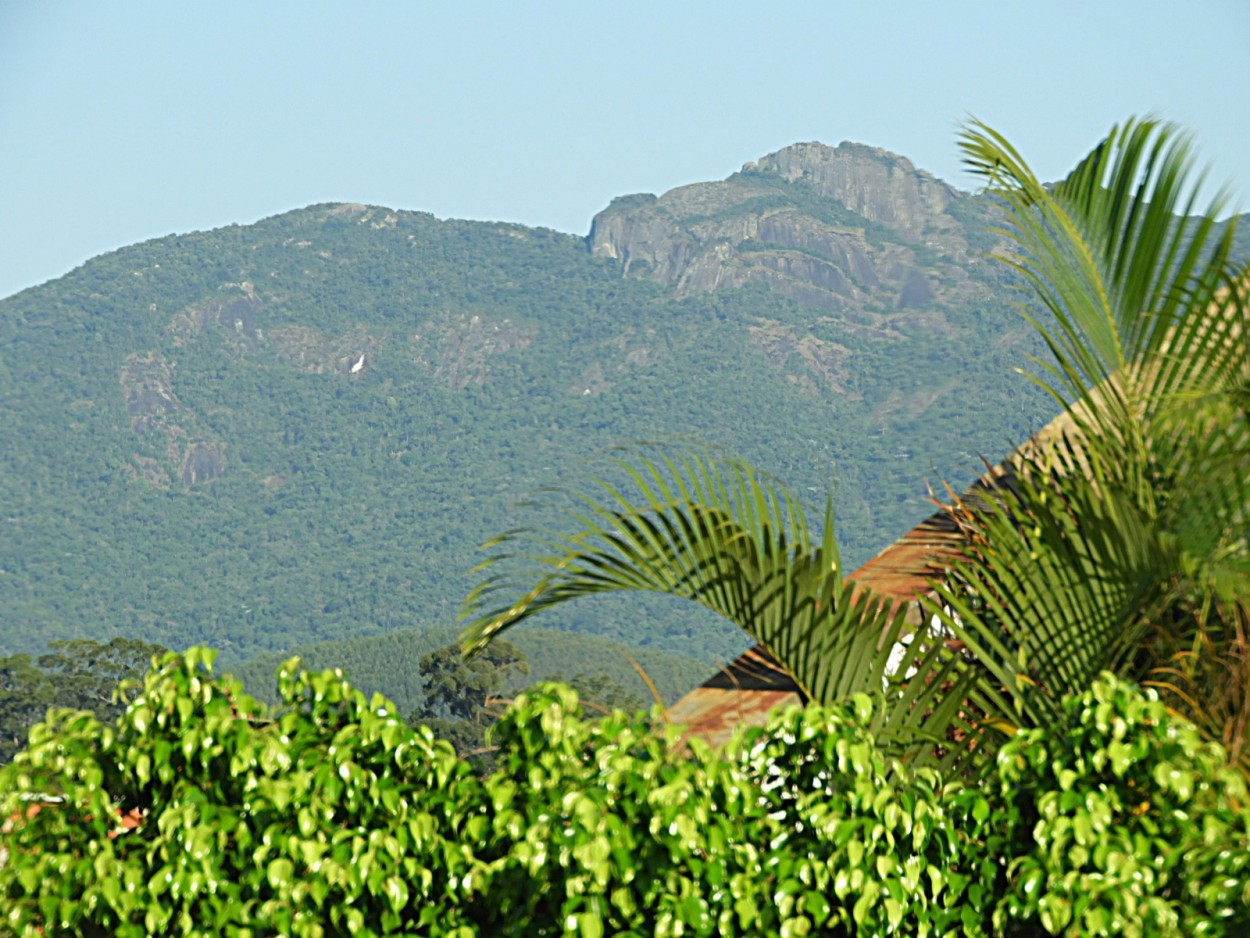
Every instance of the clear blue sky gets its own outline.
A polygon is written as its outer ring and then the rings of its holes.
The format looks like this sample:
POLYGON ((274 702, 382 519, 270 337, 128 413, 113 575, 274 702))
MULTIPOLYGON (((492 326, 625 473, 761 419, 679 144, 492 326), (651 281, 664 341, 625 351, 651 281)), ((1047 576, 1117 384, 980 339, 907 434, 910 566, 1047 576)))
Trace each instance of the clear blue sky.
POLYGON ((1008 134, 1044 178, 1058 178, 1120 118, 1152 111, 1191 127, 1216 176, 1250 206, 1250 0, 999 2, 865 0, 785 3, 696 2, 317 2, 0 0, 0 297, 61 275, 94 255, 151 237, 250 221, 318 201, 360 201, 454 217, 509 220, 582 234, 611 196, 724 177, 749 161, 795 141, 848 139, 889 148, 964 189, 954 136, 962 118, 973 114, 1008 134))

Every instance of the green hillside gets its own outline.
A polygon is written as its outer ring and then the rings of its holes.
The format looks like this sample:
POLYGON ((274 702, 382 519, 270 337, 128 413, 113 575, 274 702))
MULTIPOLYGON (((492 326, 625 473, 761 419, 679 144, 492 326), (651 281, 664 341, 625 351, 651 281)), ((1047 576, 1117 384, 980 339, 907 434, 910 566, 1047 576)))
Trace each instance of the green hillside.
MULTIPOLYGON (((832 172, 871 188, 880 151, 852 152, 818 165, 807 182, 765 162, 722 183, 615 201, 587 239, 508 224, 438 220, 428 214, 354 205, 316 205, 249 225, 157 239, 97 258, 55 281, 0 301, 0 655, 39 650, 51 639, 124 635, 177 647, 205 641, 221 648, 225 665, 322 641, 452 628, 481 540, 538 516, 517 504, 543 486, 574 483, 604 466, 595 456, 620 441, 691 436, 731 449, 791 484, 817 508, 833 493, 847 568, 868 558, 928 512, 925 482, 965 484, 985 457, 996 458, 1052 413, 1054 407, 1011 370, 1031 348, 1001 268, 985 260, 987 204, 948 188, 893 221, 856 214, 832 172)), ((541 623, 711 663, 743 647, 735 630, 659 601, 646 608, 604 601, 541 623)), ((900 203, 887 192, 868 192, 859 208, 900 203)), ((936 184, 912 168, 923 195, 936 184)))

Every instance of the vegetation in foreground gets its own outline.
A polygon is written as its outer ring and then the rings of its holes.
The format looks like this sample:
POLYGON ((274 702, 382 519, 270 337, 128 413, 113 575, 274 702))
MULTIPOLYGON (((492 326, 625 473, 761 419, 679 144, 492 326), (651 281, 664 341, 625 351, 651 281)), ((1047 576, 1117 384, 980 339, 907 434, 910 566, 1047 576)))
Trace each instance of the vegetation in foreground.
MULTIPOLYGON (((404 630, 379 639, 330 642, 291 652, 309 671, 333 667, 344 672, 365 693, 382 692, 410 722, 429 724, 464 753, 484 750, 484 735, 508 700, 527 687, 545 680, 569 683, 589 708, 639 710, 654 701, 671 704, 691 685, 706 677, 708 666, 695 659, 649 650, 629 651, 597 637, 543 628, 514 631, 515 642, 502 642, 488 654, 465 661, 453 631, 404 630)), ((50 652, 37 658, 25 655, 0 657, 0 766, 25 747, 31 727, 45 718, 50 708, 90 711, 107 724, 125 709, 113 696, 120 682, 141 679, 162 647, 131 639, 115 638, 107 642, 84 640, 54 643, 50 652)), ((266 705, 277 703, 271 676, 284 660, 275 656, 272 662, 262 658, 228 669, 266 705)))
POLYGON ((3 811, 13 817, 0 879, 4 928, 17 935, 652 935, 1238 935, 1250 928, 1250 806, 1244 781, 1190 723, 1170 716, 1158 698, 1106 674, 1063 705, 1063 718, 1049 727, 1016 734, 979 785, 891 762, 870 729, 883 697, 858 694, 841 705, 789 709, 717 753, 663 730, 641 713, 588 720, 570 688, 548 684, 518 698, 495 728, 496 769, 484 778, 426 727, 410 728, 384 698, 368 700, 333 672, 299 672, 292 661, 278 673, 282 707, 270 714, 234 681, 213 676, 211 650, 165 656, 118 720, 105 725, 89 714, 61 711, 33 730, 28 748, 0 772, 3 811))

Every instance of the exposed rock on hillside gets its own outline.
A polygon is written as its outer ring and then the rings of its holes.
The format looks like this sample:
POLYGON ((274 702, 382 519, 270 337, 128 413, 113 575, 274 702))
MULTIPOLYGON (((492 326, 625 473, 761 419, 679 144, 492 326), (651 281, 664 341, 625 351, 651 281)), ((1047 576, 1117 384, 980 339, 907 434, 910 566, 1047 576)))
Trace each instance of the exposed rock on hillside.
MULTIPOLYGON (((834 149, 815 142, 794 144, 745 167, 743 171, 777 175, 791 183, 802 182, 818 195, 832 199, 851 211, 871 221, 917 236, 941 217, 951 202, 961 196, 957 190, 916 167, 907 159, 882 149, 846 142, 834 149)), ((943 227, 953 227, 954 221, 948 219, 943 227)))
POLYGON ((186 410, 176 394, 173 379, 176 366, 157 351, 129 355, 120 373, 120 382, 132 428, 146 452, 134 452, 129 469, 132 478, 141 479, 158 488, 169 488, 171 475, 169 468, 188 487, 209 483, 220 477, 226 466, 225 444, 208 434, 198 432, 193 440, 186 424, 195 424, 195 417, 186 410))
POLYGON ((381 346, 381 340, 359 326, 339 335, 330 336, 314 328, 296 325, 287 325, 270 329, 270 337, 279 358, 305 371, 320 374, 326 373, 350 376, 358 364, 357 373, 369 367, 381 346))
POLYGON ((877 313, 929 307, 943 298, 941 283, 948 294, 968 283, 953 266, 976 262, 958 223, 946 210, 966 196, 903 159, 883 150, 845 142, 835 149, 818 143, 796 144, 747 165, 728 180, 680 187, 661 196, 637 195, 617 199, 594 219, 588 242, 595 256, 619 259, 625 275, 650 277, 686 295, 762 283, 792 299, 864 325, 876 325, 877 313))
POLYGON ((792 356, 796 356, 802 364, 797 372, 790 372, 790 380, 808 393, 815 393, 823 389, 839 394, 848 394, 847 382, 851 375, 848 365, 852 355, 849 349, 837 343, 821 340, 811 335, 799 334, 795 327, 768 320, 761 320, 757 325, 750 328, 749 333, 769 361, 776 366, 789 370, 792 356))
POLYGON ((239 290, 238 294, 212 298, 189 306, 171 319, 170 328, 178 345, 194 338, 207 328, 214 327, 219 329, 228 342, 247 351, 255 351, 264 337, 256 323, 257 313, 264 304, 256 294, 252 284, 246 281, 239 284, 225 284, 222 288, 239 290))
POLYGON ((157 429, 164 419, 177 413, 182 408, 173 386, 174 365, 157 352, 150 352, 146 354, 133 354, 128 357, 119 377, 127 412, 131 415, 132 429, 141 434, 157 429))
POLYGON ((214 481, 224 472, 226 465, 225 445, 216 441, 202 441, 188 444, 185 448, 180 468, 180 473, 183 483, 188 487, 214 481))
POLYGON ((431 319, 419 333, 413 335, 411 342, 415 361, 454 390, 462 390, 472 384, 484 384, 490 372, 491 360, 499 354, 528 347, 534 338, 534 328, 519 327, 506 318, 501 321, 488 320, 479 314, 462 313, 448 314, 431 319))

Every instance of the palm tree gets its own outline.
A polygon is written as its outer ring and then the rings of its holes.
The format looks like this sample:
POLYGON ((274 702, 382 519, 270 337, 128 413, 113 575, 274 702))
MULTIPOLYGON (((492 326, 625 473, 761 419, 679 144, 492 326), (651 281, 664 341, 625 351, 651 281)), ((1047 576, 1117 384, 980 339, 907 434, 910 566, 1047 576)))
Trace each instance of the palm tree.
POLYGON ((963 621, 968 649, 995 678, 981 686, 994 697, 993 709, 1030 726, 1056 718, 1061 695, 1082 690, 1097 672, 1107 668, 1159 686, 1173 704, 1214 737, 1236 745, 1226 731, 1245 718, 1243 682, 1239 719, 1195 705, 1216 690, 1226 705, 1244 672, 1245 611, 1250 592, 1250 447, 1250 351, 1246 299, 1247 269, 1231 265, 1232 221, 1219 230, 1214 220, 1227 209, 1223 193, 1200 216, 1194 213, 1201 176, 1193 176, 1190 139, 1170 125, 1132 120, 1112 133, 1053 191, 1041 185, 1007 141, 983 124, 970 125, 960 141, 967 162, 1001 200, 1018 255, 1008 260, 1053 319, 1052 326, 1030 317, 1053 353, 1036 378, 1060 403, 1071 401, 1054 430, 1015 458, 1022 481, 1016 493, 977 513, 953 510, 967 525, 969 546, 939 591, 940 601, 963 621))
POLYGON ((1226 208, 1224 195, 1198 215, 1189 139, 1171 126, 1146 119, 1116 128, 1060 185, 1044 187, 1006 140, 982 123, 970 123, 959 140, 967 162, 1001 204, 1007 263, 1018 271, 1033 302, 1021 309, 1052 351, 1035 376, 1064 410, 1063 417, 1018 452, 975 500, 955 499, 948 516, 964 535, 924 608, 958 644, 922 636, 908 644, 904 611, 848 579, 838 563, 830 505, 820 538, 811 533, 794 498, 740 460, 717 460, 689 450, 621 459, 629 489, 600 480, 597 495, 576 500, 570 533, 515 531, 495 539, 486 577, 465 601, 465 652, 545 608, 588 594, 626 590, 668 593, 700 603, 739 625, 787 669, 807 698, 824 703, 887 686, 887 706, 877 709, 878 737, 912 760, 978 763, 1004 731, 1054 720, 1064 695, 1085 689, 1104 668, 1153 682, 1215 738, 1245 730, 1246 607, 1250 589, 1250 349, 1244 271, 1230 266, 1233 226, 1213 222, 1226 208), (495 575, 497 562, 520 557, 529 563, 519 573, 495 575), (963 733, 976 734, 976 745, 950 746, 963 733))

